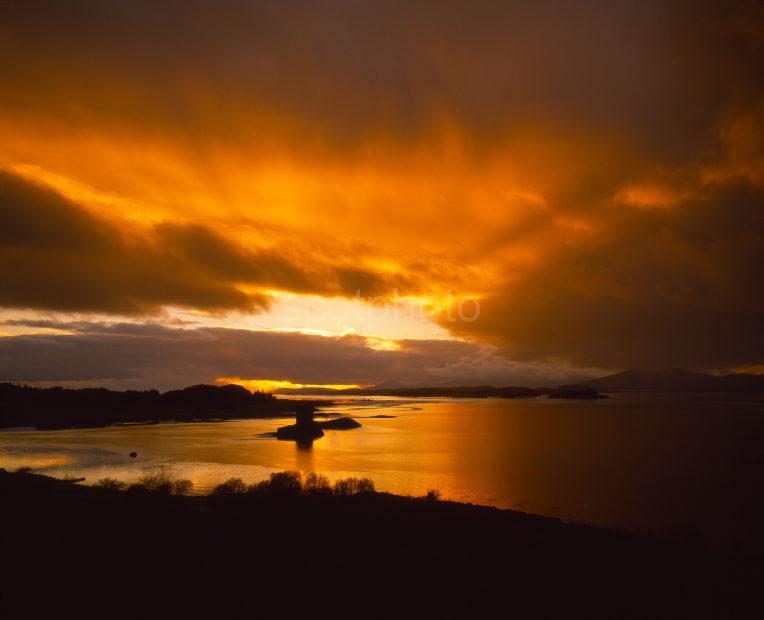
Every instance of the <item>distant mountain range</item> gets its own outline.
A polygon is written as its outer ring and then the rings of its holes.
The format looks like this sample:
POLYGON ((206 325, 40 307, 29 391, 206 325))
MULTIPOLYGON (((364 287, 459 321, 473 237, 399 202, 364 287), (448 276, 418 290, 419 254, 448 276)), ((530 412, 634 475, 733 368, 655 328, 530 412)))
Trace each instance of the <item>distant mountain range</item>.
POLYGON ((601 391, 618 392, 764 392, 764 375, 747 374, 743 373, 722 375, 713 375, 680 369, 664 369, 662 370, 629 370, 584 382, 589 386, 601 391))
MULTIPOLYGON (((602 392, 764 392, 764 375, 744 374, 713 375, 680 369, 665 369, 661 370, 629 370, 581 382, 586 386, 602 392)), ((550 388, 534 388, 517 386, 505 387, 496 387, 485 385, 472 386, 396 387, 383 387, 355 388, 339 390, 326 388, 290 389, 277 390, 278 394, 292 394, 346 396, 447 397, 495 397, 514 398, 531 397, 551 394, 554 390, 550 388)))

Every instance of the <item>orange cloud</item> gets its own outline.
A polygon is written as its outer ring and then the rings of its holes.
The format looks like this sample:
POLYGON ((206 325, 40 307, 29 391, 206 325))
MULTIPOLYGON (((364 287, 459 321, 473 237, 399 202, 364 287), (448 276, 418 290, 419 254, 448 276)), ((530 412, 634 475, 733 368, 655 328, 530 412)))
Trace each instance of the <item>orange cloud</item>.
MULTIPOLYGON (((352 300, 358 296, 375 309, 399 295, 424 309, 425 319, 410 324, 410 337, 423 337, 422 323, 432 318, 453 335, 495 343, 510 357, 567 359, 590 366, 664 363, 755 364, 761 329, 762 145, 760 55, 752 44, 749 3, 642 3, 637 15, 617 2, 589 11, 564 3, 520 6, 382 3, 356 11, 298 6, 285 13, 277 4, 226 1, 223 8, 168 1, 149 15, 139 5, 122 7, 118 16, 108 4, 84 0, 76 6, 52 5, 42 15, 18 3, 6 8, 0 31, 0 57, 10 59, 0 76, 0 300, 7 312, 32 309, 158 317, 172 309, 239 318, 289 303, 309 305, 313 298, 352 300), (481 314, 473 323, 448 321, 449 310, 466 300, 480 301, 481 314)), ((278 326, 340 333, 348 326, 322 319, 295 323, 278 326)))
POLYGON ((647 209, 662 209, 671 208, 677 206, 684 198, 683 194, 666 186, 655 184, 631 184, 619 189, 614 196, 615 201, 633 207, 647 209))

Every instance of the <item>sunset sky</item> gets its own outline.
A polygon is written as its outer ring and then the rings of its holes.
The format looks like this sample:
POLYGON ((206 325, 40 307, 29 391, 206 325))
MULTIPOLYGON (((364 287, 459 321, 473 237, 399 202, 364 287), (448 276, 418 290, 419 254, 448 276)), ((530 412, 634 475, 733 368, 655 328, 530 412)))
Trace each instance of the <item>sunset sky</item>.
POLYGON ((764 4, 757 2, 624 1, 440 2, 68 1, 0 2, 0 380, 48 384, 170 388, 201 382, 240 382, 246 386, 315 385, 560 384, 627 368, 683 367, 716 372, 764 369, 764 4))

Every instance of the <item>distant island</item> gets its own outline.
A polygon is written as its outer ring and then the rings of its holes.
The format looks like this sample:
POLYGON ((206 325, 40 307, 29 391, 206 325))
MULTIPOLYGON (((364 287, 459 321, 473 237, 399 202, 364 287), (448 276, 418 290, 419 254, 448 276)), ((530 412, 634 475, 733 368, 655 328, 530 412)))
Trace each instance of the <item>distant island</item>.
POLYGON ((321 388, 284 388, 274 391, 278 394, 287 395, 379 396, 415 397, 486 398, 490 397, 507 398, 530 398, 545 396, 564 398, 563 392, 573 388, 579 394, 570 394, 572 398, 580 397, 587 390, 594 392, 663 392, 753 393, 764 393, 764 375, 741 373, 714 375, 680 369, 664 369, 660 370, 628 370, 596 378, 586 379, 582 385, 553 387, 533 387, 513 386, 507 387, 450 385, 423 387, 373 387, 341 389, 321 388))
POLYGON ((645 370, 633 369, 586 381, 587 386, 605 392, 632 392, 739 393, 755 393, 764 392, 764 374, 735 373, 720 375, 715 375, 678 369, 645 370))
POLYGON ((419 387, 403 387, 387 388, 379 387, 339 389, 325 388, 286 388, 277 390, 273 393, 284 395, 313 395, 336 396, 391 396, 409 398, 419 397, 474 398, 486 398, 490 397, 505 398, 534 398, 550 394, 556 390, 552 388, 536 388, 516 386, 504 387, 495 387, 488 385, 480 385, 476 386, 441 386, 419 387))
MULTIPOLYGON (((678 369, 659 370, 628 370, 589 380, 580 385, 566 385, 555 388, 518 386, 496 387, 488 385, 466 386, 376 387, 341 389, 319 388, 281 389, 271 393, 250 391, 239 385, 197 385, 161 393, 157 390, 117 391, 101 388, 68 389, 60 387, 42 388, 0 382, 0 428, 32 426, 41 429, 106 426, 116 424, 287 416, 295 415, 297 401, 282 397, 291 395, 349 397, 387 396, 405 398, 435 397, 442 398, 533 398, 546 397, 554 399, 595 400, 606 398, 605 393, 630 392, 679 393, 764 393, 764 375, 744 374, 713 375, 678 369)), ((330 428, 333 423, 321 422, 322 428, 330 428)))

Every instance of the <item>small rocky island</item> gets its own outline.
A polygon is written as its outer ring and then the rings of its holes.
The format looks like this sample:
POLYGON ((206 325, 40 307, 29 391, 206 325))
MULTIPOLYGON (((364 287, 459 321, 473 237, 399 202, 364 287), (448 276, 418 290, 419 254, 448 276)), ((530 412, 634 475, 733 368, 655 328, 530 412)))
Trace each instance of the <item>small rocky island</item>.
POLYGON ((350 430, 362 426, 356 420, 346 417, 320 422, 315 421, 315 405, 311 403, 298 403, 295 410, 296 424, 279 427, 275 433, 278 440, 293 440, 299 443, 309 443, 323 436, 325 430, 350 430))

